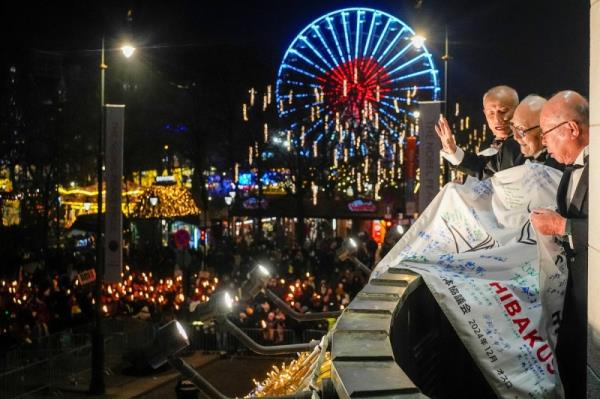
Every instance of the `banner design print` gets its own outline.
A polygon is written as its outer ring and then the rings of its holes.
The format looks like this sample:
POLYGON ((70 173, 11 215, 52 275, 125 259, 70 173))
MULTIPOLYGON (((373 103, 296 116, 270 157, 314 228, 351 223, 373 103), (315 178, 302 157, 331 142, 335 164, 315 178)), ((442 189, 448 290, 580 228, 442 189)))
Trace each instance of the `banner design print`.
POLYGON ((556 208, 556 193, 562 172, 539 164, 529 163, 498 173, 490 179, 482 181, 470 179, 463 185, 448 183, 402 238, 373 271, 371 278, 378 276, 391 266, 405 268, 420 274, 485 377, 500 398, 560 398, 564 396, 554 357, 554 350, 567 279, 566 259, 561 246, 554 237, 537 236, 529 220, 530 210, 536 208, 556 208))

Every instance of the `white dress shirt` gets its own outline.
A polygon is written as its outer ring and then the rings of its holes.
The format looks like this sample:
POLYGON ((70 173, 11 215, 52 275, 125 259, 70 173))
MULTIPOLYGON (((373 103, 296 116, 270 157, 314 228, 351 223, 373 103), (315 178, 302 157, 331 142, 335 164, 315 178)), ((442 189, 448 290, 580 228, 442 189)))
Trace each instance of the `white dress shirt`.
MULTIPOLYGON (((569 201, 568 200, 567 207, 568 207, 572 201, 578 184, 581 178, 583 172, 583 168, 573 170, 569 183, 567 193, 569 201)), ((574 165, 579 165, 584 166, 585 162, 585 158, 589 153, 589 148, 587 145, 580 153, 575 160, 574 165)))
POLYGON ((463 161, 464 157, 464 150, 457 146, 455 153, 451 154, 448 153, 442 150, 440 150, 440 155, 445 159, 451 164, 454 166, 458 165, 463 161))

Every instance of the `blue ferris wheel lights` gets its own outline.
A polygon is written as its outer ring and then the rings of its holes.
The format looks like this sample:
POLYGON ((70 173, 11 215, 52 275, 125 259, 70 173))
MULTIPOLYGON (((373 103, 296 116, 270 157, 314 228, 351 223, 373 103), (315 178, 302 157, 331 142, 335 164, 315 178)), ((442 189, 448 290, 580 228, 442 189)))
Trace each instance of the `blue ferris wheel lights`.
POLYGON ((423 53, 419 55, 402 64, 391 71, 388 73, 391 75, 403 69, 412 64, 420 59, 424 57, 425 54, 423 53))
POLYGON ((329 69, 333 68, 314 46, 310 43, 306 37, 307 36, 302 36, 300 39, 306 44, 329 69))
POLYGON ((348 29, 348 25, 346 20, 346 16, 349 14, 346 12, 342 12, 342 17, 344 32, 345 41, 348 58, 349 61, 351 58, 351 53, 349 44, 348 29))
POLYGON ((434 72, 435 70, 430 68, 430 69, 420 71, 405 75, 401 76, 397 78, 395 78, 390 82, 395 82, 408 79, 414 77, 434 72))
POLYGON ((339 54, 343 64, 344 63, 347 62, 346 61, 343 55, 339 41, 335 30, 331 22, 333 18, 329 17, 327 18, 326 18, 328 25, 337 48, 339 54))
POLYGON ((384 63, 384 68, 388 68, 396 59, 405 54, 412 46, 412 44, 408 44, 399 51, 385 64, 384 63))
POLYGON ((358 59, 358 49, 360 40, 361 26, 360 28, 361 21, 361 17, 362 11, 358 9, 357 14, 356 30, 355 43, 355 48, 354 59, 358 59))
POLYGON ((383 40, 386 35, 392 20, 390 19, 388 19, 382 33, 380 35, 375 47, 371 53, 371 54, 375 54, 377 51, 383 40))
MULTIPOLYGON (((436 100, 439 96, 438 78, 431 53, 423 46, 418 48, 410 41, 416 34, 408 25, 387 13, 368 8, 348 8, 331 12, 313 21, 298 34, 286 51, 278 72, 275 95, 279 105, 277 112, 297 138, 301 127, 303 132, 302 145, 310 147, 317 139, 337 141, 334 137, 346 135, 341 130, 370 129, 386 129, 387 137, 399 139, 398 131, 406 129, 407 118, 410 114, 406 108, 408 100, 415 104, 422 100, 436 100)), ((363 152, 357 146, 356 153, 363 152)), ((386 142, 387 152, 390 144, 386 142)))
POLYGON ((365 44, 363 51, 363 57, 367 57, 366 56, 369 46, 370 42, 374 26, 375 19, 378 14, 379 13, 373 13, 369 30, 365 44))
POLYGON ((400 38, 406 29, 403 27, 389 44, 382 54, 378 57, 377 61, 380 63, 387 54, 400 38))
POLYGON ((340 64, 339 63, 335 57, 332 52, 321 33, 319 27, 315 25, 312 26, 312 27, 317 36, 329 55, 336 65, 340 64))
POLYGON ((316 75, 310 73, 299 68, 292 66, 288 64, 283 64, 282 67, 290 69, 305 75, 310 77, 312 78, 316 78, 316 75))
POLYGON ((326 71, 318 65, 306 57, 301 53, 297 50, 293 49, 295 50, 292 50, 292 53, 296 55, 312 66, 314 67, 323 73, 326 73, 326 71))

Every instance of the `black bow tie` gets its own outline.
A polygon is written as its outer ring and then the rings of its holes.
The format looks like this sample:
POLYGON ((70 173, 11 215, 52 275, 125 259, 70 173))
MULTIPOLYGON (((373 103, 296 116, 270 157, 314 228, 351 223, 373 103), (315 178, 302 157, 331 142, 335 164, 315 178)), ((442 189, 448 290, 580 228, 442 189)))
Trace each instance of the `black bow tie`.
POLYGON ((497 148, 501 146, 504 143, 505 139, 494 139, 491 145, 492 146, 497 148))

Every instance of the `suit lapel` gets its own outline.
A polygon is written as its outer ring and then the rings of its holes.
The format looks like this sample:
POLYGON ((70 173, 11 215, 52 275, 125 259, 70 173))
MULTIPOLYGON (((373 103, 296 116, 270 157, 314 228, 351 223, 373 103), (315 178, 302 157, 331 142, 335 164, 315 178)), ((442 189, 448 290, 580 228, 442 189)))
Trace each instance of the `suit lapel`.
POLYGON ((568 186, 570 179, 572 170, 570 168, 566 168, 563 174, 557 190, 557 204, 559 213, 564 217, 568 216, 567 215, 567 192, 568 186))
POLYGON ((579 214, 582 210, 583 203, 588 191, 589 168, 589 164, 586 163, 572 200, 569 206, 569 214, 579 214))

